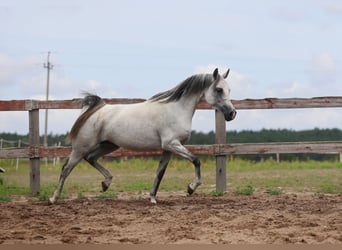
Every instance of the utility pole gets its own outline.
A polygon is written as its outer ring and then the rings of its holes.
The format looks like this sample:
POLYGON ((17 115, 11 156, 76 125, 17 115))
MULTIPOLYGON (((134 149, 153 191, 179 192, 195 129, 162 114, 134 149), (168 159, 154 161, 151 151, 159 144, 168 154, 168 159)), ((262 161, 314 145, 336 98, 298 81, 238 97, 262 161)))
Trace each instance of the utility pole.
MULTIPOLYGON (((47 59, 47 63, 44 63, 43 67, 47 69, 47 76, 46 93, 46 101, 48 101, 49 97, 49 88, 50 74, 50 70, 54 69, 53 68, 53 66, 50 62, 50 56, 51 52, 49 51, 48 50, 47 59)), ((46 109, 45 112, 45 119, 44 142, 44 146, 48 146, 47 136, 48 124, 48 109, 46 109)))

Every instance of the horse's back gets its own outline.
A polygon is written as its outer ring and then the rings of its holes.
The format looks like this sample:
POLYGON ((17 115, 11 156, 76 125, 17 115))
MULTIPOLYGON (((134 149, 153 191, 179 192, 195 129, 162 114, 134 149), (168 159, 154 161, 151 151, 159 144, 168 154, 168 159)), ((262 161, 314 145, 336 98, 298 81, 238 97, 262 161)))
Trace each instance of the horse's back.
POLYGON ((179 116, 181 111, 177 112, 171 104, 163 104, 146 101, 147 102, 132 104, 119 104, 111 105, 107 104, 91 116, 79 132, 81 138, 85 141, 93 140, 95 145, 102 141, 109 141, 120 147, 136 150, 153 150, 162 148, 163 141, 174 136, 186 137, 191 129, 191 118, 189 124, 184 122, 179 116), (174 135, 178 133, 180 135, 174 135))
POLYGON ((160 138, 158 134, 156 115, 151 114, 151 110, 147 110, 145 105, 141 103, 137 104, 130 104, 124 105, 120 104, 116 105, 106 105, 91 116, 79 132, 79 137, 84 141, 88 141, 93 140, 95 145, 102 141, 109 141, 118 146, 131 149, 144 150, 144 149, 148 150, 160 148, 160 138))

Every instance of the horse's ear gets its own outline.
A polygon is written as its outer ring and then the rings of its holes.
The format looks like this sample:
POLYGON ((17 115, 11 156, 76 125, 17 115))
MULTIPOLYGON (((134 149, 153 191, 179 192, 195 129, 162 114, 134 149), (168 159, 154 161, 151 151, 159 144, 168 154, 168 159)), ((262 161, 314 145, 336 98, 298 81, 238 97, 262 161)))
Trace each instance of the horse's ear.
POLYGON ((213 76, 214 80, 217 80, 218 76, 218 68, 216 68, 213 73, 213 76))
POLYGON ((223 74, 223 78, 226 79, 227 78, 230 71, 230 70, 229 68, 225 74, 223 74))

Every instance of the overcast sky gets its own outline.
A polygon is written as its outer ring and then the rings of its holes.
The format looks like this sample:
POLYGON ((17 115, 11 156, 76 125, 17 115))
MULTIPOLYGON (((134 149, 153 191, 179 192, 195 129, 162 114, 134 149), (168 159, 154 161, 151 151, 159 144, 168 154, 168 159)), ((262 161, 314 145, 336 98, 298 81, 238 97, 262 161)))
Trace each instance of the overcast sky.
MULTIPOLYGON (((189 76, 198 73, 210 73, 216 66, 222 71, 229 67, 231 71, 228 81, 232 90, 231 99, 285 97, 342 96, 342 0, 295 0, 279 1, 273 0, 247 1, 213 0, 209 1, 193 0, 154 1, 64 0, 53 1, 45 0, 0 0, 0 100, 23 99, 45 99, 46 83, 46 70, 43 66, 47 56, 47 51, 51 51, 51 62, 53 66, 50 83, 50 99, 68 99, 81 97, 81 91, 93 92, 103 97, 126 97, 147 98, 157 93, 171 88, 189 76)), ((342 128, 342 109, 284 110, 267 110, 239 111, 236 119, 226 125, 230 130, 273 128, 284 128, 297 130, 315 128, 342 128)), ((0 132, 11 132, 28 133, 28 112, 0 112, 0 132)), ((78 110, 54 111, 49 112, 49 132, 62 133, 68 131, 79 114, 78 110)), ((214 129, 214 111, 196 111, 193 123, 193 129, 206 132, 214 129)), ((43 132, 44 111, 40 113, 41 133, 43 132)))

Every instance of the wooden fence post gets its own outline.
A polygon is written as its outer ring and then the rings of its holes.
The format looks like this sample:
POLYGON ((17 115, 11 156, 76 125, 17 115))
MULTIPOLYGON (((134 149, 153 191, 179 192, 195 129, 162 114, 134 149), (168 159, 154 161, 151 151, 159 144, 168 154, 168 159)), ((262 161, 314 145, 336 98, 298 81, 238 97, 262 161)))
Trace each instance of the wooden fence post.
POLYGON ((34 152, 30 159, 30 190, 33 196, 34 195, 38 195, 40 191, 40 159, 37 152, 36 151, 40 145, 39 128, 39 109, 29 109, 29 144, 33 151, 34 152))
MULTIPOLYGON (((226 156, 224 155, 217 155, 216 158, 216 192, 225 192, 226 190, 226 156)), ((226 142, 226 122, 223 114, 219 111, 215 110, 215 119, 216 135, 216 139, 215 137, 216 144, 225 144, 226 142)))

